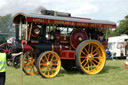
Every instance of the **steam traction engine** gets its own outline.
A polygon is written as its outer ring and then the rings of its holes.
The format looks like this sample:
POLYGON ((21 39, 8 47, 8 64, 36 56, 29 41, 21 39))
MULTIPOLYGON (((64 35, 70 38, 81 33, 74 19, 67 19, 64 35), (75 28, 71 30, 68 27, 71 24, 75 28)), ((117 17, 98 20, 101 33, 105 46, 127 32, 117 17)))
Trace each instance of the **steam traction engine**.
POLYGON ((15 16, 13 20, 14 25, 15 23, 16 33, 16 41, 14 45, 13 46, 14 52, 18 52, 23 51, 24 53, 24 59, 23 57, 24 63, 23 70, 26 74, 30 75, 34 75, 39 73, 42 77, 49 78, 55 77, 59 72, 61 67, 61 66, 67 71, 72 71, 78 69, 80 72, 90 74, 96 74, 100 72, 103 68, 105 64, 106 58, 106 54, 104 48, 105 47, 106 48, 107 47, 107 43, 104 37, 104 31, 105 33, 108 28, 115 28, 116 26, 114 22, 108 21, 98 20, 94 20, 86 18, 82 18, 72 17, 69 13, 65 13, 46 10, 43 10, 41 15, 29 14, 24 14, 20 13, 15 16))

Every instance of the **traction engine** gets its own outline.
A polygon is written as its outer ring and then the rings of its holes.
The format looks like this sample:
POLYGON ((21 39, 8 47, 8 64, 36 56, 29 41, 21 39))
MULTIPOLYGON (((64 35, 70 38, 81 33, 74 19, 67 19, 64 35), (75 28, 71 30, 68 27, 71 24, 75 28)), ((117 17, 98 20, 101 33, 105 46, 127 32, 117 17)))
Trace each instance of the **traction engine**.
POLYGON ((61 66, 67 71, 71 71, 78 70, 83 73, 92 74, 96 74, 100 72, 103 68, 105 64, 106 58, 106 54, 104 48, 105 47, 107 47, 106 44, 107 43, 104 37, 103 31, 100 31, 104 28, 109 29, 107 28, 112 28, 116 27, 115 23, 114 23, 110 21, 106 22, 98 20, 92 20, 87 18, 83 18, 71 17, 71 14, 67 13, 60 12, 48 10, 41 10, 42 14, 41 15, 31 14, 18 14, 14 17, 13 22, 15 24, 16 32, 16 41, 13 45, 13 50, 14 52, 18 52, 23 51, 24 53, 24 59, 23 57, 24 63, 23 70, 26 74, 30 75, 34 75, 39 73, 42 77, 49 78, 55 77, 59 72, 61 67, 61 66), (105 42, 104 46, 101 44, 105 42))

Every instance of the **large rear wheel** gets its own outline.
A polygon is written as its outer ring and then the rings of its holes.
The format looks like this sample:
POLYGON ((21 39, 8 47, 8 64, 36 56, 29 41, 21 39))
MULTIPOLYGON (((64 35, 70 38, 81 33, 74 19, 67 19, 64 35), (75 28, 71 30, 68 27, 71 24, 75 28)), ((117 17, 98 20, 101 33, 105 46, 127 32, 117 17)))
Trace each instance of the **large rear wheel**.
POLYGON ((59 72, 61 67, 61 62, 59 57, 58 54, 52 51, 45 51, 47 52, 43 52, 42 55, 41 53, 37 61, 37 67, 38 71, 42 77, 49 78, 55 77, 59 72))
POLYGON ((92 74, 96 74, 100 72, 103 68, 105 64, 106 60, 106 55, 103 45, 99 42, 95 40, 87 40, 85 41, 84 41, 78 45, 76 52, 76 64, 79 69, 82 73, 92 74))
POLYGON ((28 75, 34 75, 38 74, 36 66, 36 60, 37 58, 33 51, 29 51, 25 53, 23 58, 24 62, 23 71, 28 75))

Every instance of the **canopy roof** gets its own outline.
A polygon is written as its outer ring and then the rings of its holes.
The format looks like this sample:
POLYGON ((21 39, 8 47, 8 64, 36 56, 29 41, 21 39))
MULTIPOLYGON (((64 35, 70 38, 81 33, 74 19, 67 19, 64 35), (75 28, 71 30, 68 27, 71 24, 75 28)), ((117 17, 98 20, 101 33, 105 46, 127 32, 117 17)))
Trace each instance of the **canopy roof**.
POLYGON ((52 16, 47 15, 31 14, 27 14, 19 13, 14 17, 13 22, 15 24, 19 24, 21 19, 23 24, 24 23, 27 21, 28 22, 40 23, 49 24, 59 25, 70 26, 86 27, 90 27, 105 28, 116 28, 116 23, 112 22, 113 21, 101 20, 97 20, 84 18, 68 17, 52 16))

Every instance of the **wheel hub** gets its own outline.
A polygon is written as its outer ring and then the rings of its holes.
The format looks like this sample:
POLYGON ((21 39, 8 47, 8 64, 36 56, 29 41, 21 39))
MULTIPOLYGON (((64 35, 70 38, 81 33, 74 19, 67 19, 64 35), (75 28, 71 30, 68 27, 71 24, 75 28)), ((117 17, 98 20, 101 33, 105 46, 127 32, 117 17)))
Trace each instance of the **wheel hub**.
POLYGON ((50 67, 52 66, 52 63, 51 62, 47 62, 47 66, 50 67))
POLYGON ((93 56, 91 55, 89 55, 89 60, 92 60, 93 58, 93 56))

